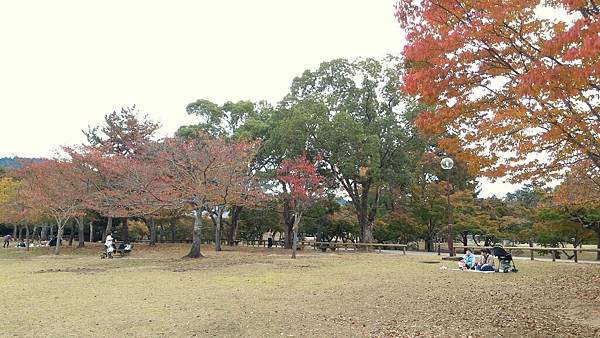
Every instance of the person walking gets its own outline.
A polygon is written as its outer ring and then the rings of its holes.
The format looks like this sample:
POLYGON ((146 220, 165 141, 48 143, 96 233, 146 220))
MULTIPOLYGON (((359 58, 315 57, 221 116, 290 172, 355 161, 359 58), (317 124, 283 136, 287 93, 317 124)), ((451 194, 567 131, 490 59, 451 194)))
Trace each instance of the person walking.
POLYGON ((8 235, 4 236, 4 241, 3 248, 8 248, 10 244, 11 239, 12 241, 12 237, 9 233, 8 235))
POLYGON ((114 238, 112 237, 112 233, 108 233, 108 234, 105 241, 105 247, 106 253, 108 258, 112 258, 112 254, 114 250, 114 246, 113 244, 114 238))

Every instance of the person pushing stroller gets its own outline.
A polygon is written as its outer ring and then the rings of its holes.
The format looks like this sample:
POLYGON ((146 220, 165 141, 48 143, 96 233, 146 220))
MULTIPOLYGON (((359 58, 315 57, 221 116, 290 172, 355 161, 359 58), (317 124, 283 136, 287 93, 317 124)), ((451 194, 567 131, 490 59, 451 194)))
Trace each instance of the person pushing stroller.
POLYGON ((108 233, 107 237, 106 237, 104 245, 105 245, 105 251, 102 258, 112 258, 113 252, 115 251, 114 244, 114 238, 112 237, 112 233, 108 233))

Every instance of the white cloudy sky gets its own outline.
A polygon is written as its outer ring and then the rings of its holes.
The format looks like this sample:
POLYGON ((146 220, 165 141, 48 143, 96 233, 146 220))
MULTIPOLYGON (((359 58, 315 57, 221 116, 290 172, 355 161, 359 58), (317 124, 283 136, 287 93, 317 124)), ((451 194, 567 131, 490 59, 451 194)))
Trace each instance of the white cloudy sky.
MULTIPOLYGON (((201 97, 218 102, 243 99, 277 101, 285 95, 293 77, 325 60, 341 57, 352 59, 361 56, 381 56, 387 53, 400 53, 403 43, 403 33, 394 19, 393 0, 214 0, 210 1, 180 0, 112 0, 94 1, 72 0, 22 0, 16 1, 0 0, 0 156, 21 156, 30 157, 49 156, 58 145, 79 143, 83 141, 82 128, 101 123, 103 115, 122 106, 136 104, 140 110, 163 125, 162 135, 172 134, 180 125, 195 122, 185 112, 186 104, 201 97)), ((484 195, 501 194, 512 188, 508 186, 484 184, 484 195)))

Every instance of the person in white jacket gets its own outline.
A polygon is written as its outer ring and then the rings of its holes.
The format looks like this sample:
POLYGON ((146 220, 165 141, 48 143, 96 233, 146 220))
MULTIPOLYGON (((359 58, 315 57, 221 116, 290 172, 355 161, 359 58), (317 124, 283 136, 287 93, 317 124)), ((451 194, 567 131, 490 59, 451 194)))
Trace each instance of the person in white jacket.
POLYGON ((109 233, 106 238, 105 242, 105 246, 107 251, 107 254, 112 254, 112 253, 114 250, 113 244, 114 238, 113 238, 111 233, 109 233))

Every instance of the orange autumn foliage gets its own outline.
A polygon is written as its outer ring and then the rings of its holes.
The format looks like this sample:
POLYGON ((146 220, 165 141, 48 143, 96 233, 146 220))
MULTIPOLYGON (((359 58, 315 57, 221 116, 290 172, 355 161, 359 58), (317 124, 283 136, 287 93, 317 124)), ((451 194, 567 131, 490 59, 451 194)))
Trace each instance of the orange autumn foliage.
POLYGON ((449 142, 442 142, 443 146, 456 153, 459 148, 471 162, 471 166, 477 167, 490 177, 509 175, 515 181, 540 178, 547 179, 559 177, 575 163, 583 161, 596 168, 600 168, 600 20, 600 3, 590 0, 421 0, 398 0, 395 14, 407 34, 407 43, 403 51, 408 69, 404 77, 404 89, 433 108, 419 117, 416 124, 427 133, 447 133, 461 140, 459 145, 449 142))

